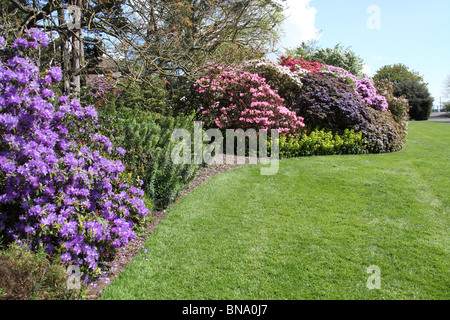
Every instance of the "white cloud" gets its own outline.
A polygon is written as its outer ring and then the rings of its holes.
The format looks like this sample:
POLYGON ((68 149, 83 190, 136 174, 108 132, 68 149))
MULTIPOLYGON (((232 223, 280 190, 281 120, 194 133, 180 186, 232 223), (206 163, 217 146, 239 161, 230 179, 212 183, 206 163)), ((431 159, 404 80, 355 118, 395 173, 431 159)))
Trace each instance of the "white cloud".
POLYGON ((370 77, 372 77, 373 76, 371 67, 369 65, 365 64, 362 70, 362 72, 370 77))
POLYGON ((284 23, 285 36, 281 44, 282 47, 292 48, 298 46, 303 41, 311 40, 317 38, 320 32, 315 26, 315 20, 317 12, 316 8, 310 6, 310 0, 287 0, 287 9, 285 13, 288 17, 284 23))

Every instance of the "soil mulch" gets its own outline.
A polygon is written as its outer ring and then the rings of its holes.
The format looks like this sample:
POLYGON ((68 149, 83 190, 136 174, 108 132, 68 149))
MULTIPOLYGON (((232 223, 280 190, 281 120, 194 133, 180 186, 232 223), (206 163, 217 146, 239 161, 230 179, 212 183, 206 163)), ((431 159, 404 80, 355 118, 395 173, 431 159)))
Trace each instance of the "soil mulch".
MULTIPOLYGON (((88 300, 94 300, 98 298, 106 286, 110 285, 112 280, 118 276, 125 266, 131 262, 143 249, 144 242, 151 235, 158 225, 167 215, 167 210, 163 210, 161 211, 152 211, 152 220, 148 225, 143 233, 128 244, 126 247, 120 248, 115 257, 112 261, 105 264, 101 276, 96 280, 88 285, 87 291, 85 297, 88 300)), ((171 206, 177 203, 182 198, 194 189, 210 179, 210 178, 243 164, 238 164, 236 156, 232 162, 226 160, 225 155, 222 155, 223 157, 221 164, 214 164, 200 168, 195 177, 181 193, 171 206)), ((246 165, 250 162, 248 157, 244 161, 246 165)))

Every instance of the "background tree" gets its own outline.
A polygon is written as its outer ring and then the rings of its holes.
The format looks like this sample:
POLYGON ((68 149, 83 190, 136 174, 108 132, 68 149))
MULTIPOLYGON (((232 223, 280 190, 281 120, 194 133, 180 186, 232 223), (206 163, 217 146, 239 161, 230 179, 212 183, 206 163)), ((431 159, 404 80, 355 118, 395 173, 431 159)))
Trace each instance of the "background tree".
POLYGON ((444 103, 443 106, 443 110, 447 112, 450 112, 450 101, 448 101, 444 103))
POLYGON ((155 74, 174 85, 180 83, 179 78, 190 79, 196 78, 205 66, 217 63, 233 64, 249 58, 261 57, 271 50, 279 39, 284 8, 280 3, 286 0, 102 0, 51 0, 47 1, 35 0, 8 0, 9 4, 23 15, 17 27, 19 32, 32 27, 37 27, 53 33, 53 58, 50 62, 60 64, 68 78, 80 85, 78 77, 83 75, 100 60, 100 54, 116 64, 116 68, 121 74, 123 79, 133 82, 152 79, 155 74), (67 19, 67 5, 75 5, 81 8, 80 28, 68 28, 67 19), (88 59, 84 61, 86 51, 88 59))
POLYGON ((286 49, 286 55, 291 55, 296 58, 303 58, 308 61, 311 61, 312 57, 313 54, 317 52, 320 48, 318 44, 318 39, 316 38, 317 39, 312 39, 307 41, 303 41, 300 45, 295 48, 291 49, 286 49))
POLYGON ((382 67, 378 70, 374 76, 374 80, 381 80, 385 79, 395 84, 401 81, 406 80, 414 80, 426 85, 424 82, 424 78, 417 71, 411 70, 404 64, 398 63, 400 64, 387 65, 382 67))
POLYGON ((431 95, 422 75, 420 75, 417 71, 411 70, 404 64, 398 63, 400 64, 388 65, 384 66, 378 70, 374 76, 374 80, 387 80, 394 84, 394 95, 399 98, 404 95, 408 101, 410 106, 409 114, 412 120, 426 120, 428 119, 432 109, 434 99, 431 95))
POLYGON ((279 39, 280 25, 284 18, 283 13, 283 8, 278 1, 270 0, 191 0, 171 1, 151 0, 133 0, 128 3, 128 11, 134 14, 130 16, 129 31, 132 36, 129 42, 132 46, 130 54, 136 53, 140 58, 140 67, 148 73, 158 72, 165 75, 178 76, 194 76, 207 65, 223 62, 230 64, 236 64, 249 57, 260 57, 269 51, 279 39))
POLYGON ((400 81, 394 85, 394 95, 397 97, 404 95, 408 101, 410 108, 409 112, 411 119, 418 120, 427 120, 429 117, 432 110, 434 100, 429 91, 427 87, 420 82, 416 80, 412 79, 406 79, 400 81))

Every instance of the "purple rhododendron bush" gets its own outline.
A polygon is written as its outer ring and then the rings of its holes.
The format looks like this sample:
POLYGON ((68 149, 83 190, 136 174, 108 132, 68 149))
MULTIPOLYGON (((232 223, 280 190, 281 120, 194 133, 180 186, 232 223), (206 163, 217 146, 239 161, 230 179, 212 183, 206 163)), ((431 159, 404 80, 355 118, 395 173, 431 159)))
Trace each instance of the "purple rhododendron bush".
POLYGON ((124 170, 124 166, 120 159, 125 151, 111 142, 108 138, 96 132, 97 111, 91 106, 82 107, 77 99, 55 95, 52 87, 62 79, 60 67, 52 67, 41 74, 39 65, 28 56, 28 52, 48 44, 45 34, 37 29, 31 29, 25 36, 18 38, 10 45, 0 36, 0 234, 7 241, 16 241, 35 249, 42 247, 51 255, 59 256, 63 263, 79 265, 86 275, 95 275, 99 270, 99 263, 114 255, 115 249, 128 244, 135 236, 134 228, 149 212, 144 201, 144 193, 124 170))

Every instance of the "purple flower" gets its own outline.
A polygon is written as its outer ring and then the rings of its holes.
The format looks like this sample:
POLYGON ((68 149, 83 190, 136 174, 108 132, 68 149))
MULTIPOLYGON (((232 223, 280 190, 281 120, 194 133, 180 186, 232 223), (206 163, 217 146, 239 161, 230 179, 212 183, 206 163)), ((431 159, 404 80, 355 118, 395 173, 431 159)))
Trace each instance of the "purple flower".
POLYGON ((11 131, 12 130, 17 126, 18 122, 18 117, 14 116, 10 114, 0 114, 0 125, 4 127, 7 131, 11 131))
POLYGON ((61 261, 65 263, 66 263, 72 260, 72 259, 71 255, 67 252, 61 255, 61 261))
POLYGON ((34 228, 30 226, 26 226, 24 229, 24 230, 27 234, 28 235, 33 235, 35 232, 35 228, 34 228))
POLYGON ((44 88, 41 90, 41 94, 44 99, 47 100, 54 97, 54 93, 51 89, 45 88, 44 88))
POLYGON ((64 162, 66 165, 71 167, 72 166, 74 167, 78 165, 78 161, 73 153, 69 153, 64 156, 64 162))
POLYGON ((40 205, 36 205, 32 207, 29 210, 29 214, 32 216, 41 216, 43 212, 42 211, 42 207, 40 205))
POLYGON ((14 40, 13 44, 13 48, 18 49, 18 48, 22 48, 24 49, 28 48, 28 40, 27 40, 23 38, 18 38, 14 40))
POLYGON ((136 194, 137 194, 138 190, 136 187, 132 186, 131 186, 129 190, 131 193, 136 194))
POLYGON ((61 81, 62 77, 62 71, 60 67, 56 66, 52 67, 51 67, 49 71, 49 75, 53 78, 53 80, 57 82, 61 81))
POLYGON ((39 42, 42 46, 46 47, 47 46, 49 42, 48 41, 47 36, 44 32, 37 28, 30 28, 32 29, 28 30, 27 35, 31 37, 34 41, 39 42))
POLYGON ((120 147, 119 146, 116 150, 119 155, 121 156, 125 155, 126 151, 122 148, 120 147))
POLYGON ((75 234, 77 230, 77 223, 74 221, 70 221, 63 225, 59 231, 61 235, 61 236, 65 237, 75 234))
POLYGON ((14 162, 13 161, 9 161, 0 165, 0 167, 5 173, 9 174, 13 173, 16 169, 16 166, 14 162))
POLYGON ((92 118, 97 119, 98 115, 96 109, 92 106, 86 106, 84 110, 85 110, 85 114, 87 117, 91 117, 92 118))
POLYGON ((41 223, 45 226, 50 225, 57 220, 57 217, 55 213, 50 213, 48 216, 41 219, 41 223))

